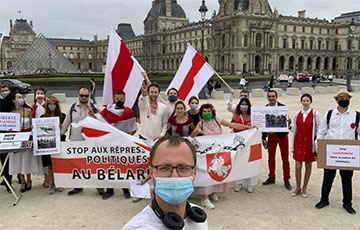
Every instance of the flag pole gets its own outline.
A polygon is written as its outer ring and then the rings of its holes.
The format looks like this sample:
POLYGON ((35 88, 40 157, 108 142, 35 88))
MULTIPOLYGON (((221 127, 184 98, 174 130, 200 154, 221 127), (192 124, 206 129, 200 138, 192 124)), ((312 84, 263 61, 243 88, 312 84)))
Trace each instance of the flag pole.
POLYGON ((210 64, 206 62, 207 64, 212 70, 221 81, 230 89, 232 89, 226 81, 214 70, 210 64))

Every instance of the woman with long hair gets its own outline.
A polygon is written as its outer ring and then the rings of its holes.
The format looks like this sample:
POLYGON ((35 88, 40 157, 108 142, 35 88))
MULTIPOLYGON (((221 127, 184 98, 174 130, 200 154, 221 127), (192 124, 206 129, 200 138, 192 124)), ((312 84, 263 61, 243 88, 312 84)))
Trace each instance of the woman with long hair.
MULTIPOLYGON (((199 134, 206 135, 218 135, 222 134, 222 125, 230 128, 243 129, 251 128, 244 125, 227 121, 216 116, 216 113, 213 104, 203 104, 200 108, 199 112, 201 116, 201 120, 196 127, 192 134, 194 136, 199 134)), ((210 200, 217 202, 220 198, 215 194, 220 193, 225 193, 228 191, 226 182, 223 184, 209 186, 199 187, 195 188, 194 194, 202 195, 203 197, 201 200, 201 205, 208 209, 214 209, 215 207, 210 200)))
POLYGON ((194 122, 194 126, 196 127, 200 120, 199 105, 199 99, 195 96, 189 97, 188 104, 190 108, 187 112, 188 116, 192 118, 194 122))
POLYGON ((296 169, 295 173, 296 179, 296 188, 291 194, 291 196, 295 196, 301 194, 304 198, 308 197, 307 188, 308 183, 311 175, 312 166, 312 162, 316 161, 315 151, 315 145, 316 131, 319 127, 321 123, 321 116, 319 112, 315 111, 311 108, 312 100, 312 96, 309 94, 303 94, 300 99, 300 101, 303 107, 294 117, 294 124, 291 128, 294 134, 293 143, 293 157, 296 162, 296 169), (305 173, 304 184, 301 190, 301 180, 302 162, 305 162, 305 173))
MULTIPOLYGON (((58 99, 53 96, 51 96, 46 99, 46 103, 45 112, 41 117, 59 117, 59 122, 61 127, 66 115, 65 114, 61 112, 61 110, 58 99)), ((48 193, 50 194, 54 194, 56 190, 56 188, 54 182, 54 178, 52 164, 50 155, 42 155, 42 161, 43 167, 47 167, 48 169, 48 176, 47 178, 50 185, 48 193)), ((66 137, 65 135, 61 135, 61 141, 65 141, 66 137)), ((62 191, 62 188, 58 188, 58 190, 62 191)))
POLYGON ((179 101, 175 103, 175 109, 168 121, 167 134, 170 135, 186 137, 186 136, 190 136, 195 128, 193 121, 193 120, 186 112, 186 107, 184 102, 183 101, 179 101))
MULTIPOLYGON (((236 107, 235 111, 233 115, 232 122, 241 124, 245 126, 247 126, 242 129, 233 129, 234 133, 243 131, 244 130, 250 128, 252 128, 251 123, 251 104, 249 99, 244 97, 243 99, 242 97, 239 103, 236 107)), ((244 184, 246 187, 246 189, 248 193, 252 193, 253 191, 252 186, 255 186, 257 183, 257 177, 256 176, 248 178, 233 182, 237 184, 234 188, 235 191, 238 192, 242 190, 244 184)))
MULTIPOLYGON (((26 191, 31 190, 32 186, 31 173, 40 173, 40 168, 39 166, 41 162, 38 160, 42 158, 33 156, 33 151, 29 149, 24 151, 15 153, 11 153, 9 157, 9 173, 12 175, 19 175, 20 183, 21 183, 20 192, 22 193, 26 191), (24 179, 26 174, 26 180, 24 179)), ((16 113, 20 114, 21 119, 20 120, 20 126, 21 132, 31 132, 32 127, 31 126, 32 112, 31 107, 26 104, 23 96, 19 93, 15 93, 10 95, 13 103, 14 103, 14 108, 11 113, 16 113)))

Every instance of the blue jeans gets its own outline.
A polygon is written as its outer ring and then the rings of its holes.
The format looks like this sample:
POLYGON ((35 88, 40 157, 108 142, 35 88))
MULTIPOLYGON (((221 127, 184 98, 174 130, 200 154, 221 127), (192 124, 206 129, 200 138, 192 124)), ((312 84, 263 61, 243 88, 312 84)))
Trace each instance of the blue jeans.
POLYGON ((90 94, 90 98, 92 101, 92 103, 96 104, 95 96, 96 92, 96 90, 95 90, 91 93, 90 94))

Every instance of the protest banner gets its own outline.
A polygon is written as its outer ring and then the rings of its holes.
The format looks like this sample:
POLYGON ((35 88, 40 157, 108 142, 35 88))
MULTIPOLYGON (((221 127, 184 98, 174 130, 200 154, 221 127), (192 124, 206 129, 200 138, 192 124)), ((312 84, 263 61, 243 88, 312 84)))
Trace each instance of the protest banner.
POLYGON ((251 121, 252 125, 258 127, 261 132, 288 132, 288 108, 285 106, 252 106, 251 109, 251 121))
POLYGON ((318 152, 317 167, 320 168, 334 169, 355 170, 360 170, 360 140, 345 140, 323 139, 318 139, 318 152))
MULTIPOLYGON (((56 187, 72 188, 74 187, 91 188, 128 188, 132 180, 140 181, 144 179, 150 171, 149 166, 149 154, 151 147, 141 140, 115 129, 110 133, 111 126, 97 121, 93 119, 86 119, 92 123, 91 127, 85 127, 86 141, 74 142, 62 142, 62 150, 60 155, 52 155, 52 160, 56 187), (96 129, 95 126, 102 124, 102 129, 96 129)), ((205 186, 229 182, 258 175, 261 171, 261 133, 255 129, 253 129, 234 134, 229 134, 189 138, 195 147, 197 152, 198 168, 197 175, 195 179, 195 186, 205 186)))
POLYGON ((0 113, 0 131, 7 131, 10 129, 13 131, 20 131, 20 114, 18 113, 0 113))
POLYGON ((32 118, 33 132, 33 154, 36 156, 42 155, 59 154, 61 150, 60 141, 59 117, 50 117, 46 118, 32 118))

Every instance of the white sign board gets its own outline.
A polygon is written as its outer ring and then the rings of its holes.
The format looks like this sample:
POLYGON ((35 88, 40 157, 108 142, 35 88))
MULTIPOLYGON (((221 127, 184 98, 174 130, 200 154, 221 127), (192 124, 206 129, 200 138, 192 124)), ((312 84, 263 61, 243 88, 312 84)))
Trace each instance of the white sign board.
POLYGON ((259 128, 259 131, 264 132, 288 132, 288 107, 284 106, 262 106, 264 107, 256 106, 252 106, 251 109, 251 124, 259 128))
POLYGON ((60 138, 59 117, 49 117, 47 118, 36 118, 32 119, 33 131, 33 152, 35 156, 44 155, 57 154, 61 153, 60 138))
POLYGON ((359 146, 349 145, 328 145, 326 146, 327 156, 326 163, 328 166, 343 167, 353 167, 357 168, 360 167, 360 148, 359 146))
POLYGON ((20 114, 18 113, 0 113, 0 131, 7 131, 10 129, 13 131, 20 131, 20 114))

